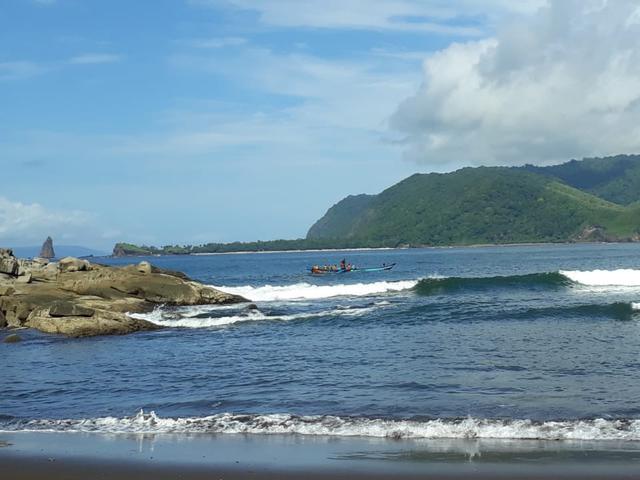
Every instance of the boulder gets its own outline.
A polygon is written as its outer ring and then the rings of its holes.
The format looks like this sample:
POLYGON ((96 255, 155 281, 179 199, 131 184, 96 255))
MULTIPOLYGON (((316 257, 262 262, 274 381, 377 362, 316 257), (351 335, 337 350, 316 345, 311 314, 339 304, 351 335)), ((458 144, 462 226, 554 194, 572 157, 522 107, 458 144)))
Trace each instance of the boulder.
POLYGON ((72 337, 81 337, 103 335, 125 334, 140 331, 156 330, 163 327, 144 320, 131 318, 124 314, 105 310, 96 310, 92 317, 75 316, 53 317, 49 315, 49 310, 45 308, 38 308, 31 312, 26 322, 26 326, 48 333, 63 334, 72 337))
POLYGON ((52 317, 67 317, 71 316, 86 317, 92 317, 95 311, 94 309, 81 306, 82 305, 75 304, 69 301, 55 301, 49 308, 49 315, 52 317))
POLYGON ((58 262, 58 268, 60 272, 72 272, 85 271, 90 270, 90 263, 86 260, 79 259, 74 257, 65 257, 58 262))
POLYGON ((0 309, 0 328, 4 328, 7 326, 7 322, 5 317, 2 311, 0 309))
POLYGON ((16 282, 19 283, 31 283, 32 279, 32 273, 28 271, 26 271, 21 274, 21 275, 17 277, 16 282))
POLYGON ((5 343, 16 343, 21 341, 22 339, 19 335, 15 334, 11 334, 7 336, 3 339, 4 344, 5 343))
POLYGON ((137 266, 120 268, 103 267, 94 265, 91 270, 81 274, 71 273, 61 273, 58 279, 58 283, 62 289, 82 295, 92 295, 104 298, 115 299, 126 297, 136 297, 152 303, 175 305, 191 305, 237 303, 247 301, 240 296, 224 293, 212 288, 193 281, 186 281, 173 275, 161 274, 144 274, 137 271, 137 266))
POLYGON ((18 260, 14 257, 11 249, 2 248, 0 251, 0 272, 8 275, 15 276, 18 274, 19 269, 19 265, 18 260))
POLYGON ((150 263, 146 261, 141 261, 136 267, 138 272, 141 273, 148 274, 152 273, 152 267, 150 263))

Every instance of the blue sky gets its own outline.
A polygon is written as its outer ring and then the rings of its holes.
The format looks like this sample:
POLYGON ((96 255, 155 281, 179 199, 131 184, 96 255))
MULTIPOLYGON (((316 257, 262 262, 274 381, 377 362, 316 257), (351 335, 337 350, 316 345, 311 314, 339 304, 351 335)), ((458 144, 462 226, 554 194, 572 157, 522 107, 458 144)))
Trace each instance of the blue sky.
POLYGON ((583 156, 637 152, 640 87, 638 37, 639 11, 633 2, 531 1, 306 0, 156 0, 152 1, 4 0, 0 8, 0 117, 0 243, 14 246, 40 243, 48 234, 62 244, 79 244, 108 249, 118 240, 155 245, 302 237, 327 208, 348 194, 376 193, 416 171, 448 171, 465 165, 547 163, 583 156))

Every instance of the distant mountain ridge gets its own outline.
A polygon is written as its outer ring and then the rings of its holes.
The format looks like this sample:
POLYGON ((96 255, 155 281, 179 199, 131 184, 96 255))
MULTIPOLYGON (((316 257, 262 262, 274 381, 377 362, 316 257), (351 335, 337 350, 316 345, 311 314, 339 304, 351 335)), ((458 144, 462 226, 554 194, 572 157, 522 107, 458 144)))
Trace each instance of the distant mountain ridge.
POLYGON ((198 245, 138 246, 126 243, 116 243, 113 252, 115 256, 213 253, 226 253, 244 251, 264 251, 414 246, 444 246, 486 244, 598 241, 640 241, 640 155, 620 155, 611 157, 576 160, 553 166, 488 167, 465 168, 449 173, 414 174, 376 195, 350 195, 329 208, 325 215, 313 224, 304 239, 202 244, 198 245))
POLYGON ((615 157, 585 159, 548 167, 525 166, 521 167, 468 167, 450 173, 415 174, 376 195, 349 196, 333 206, 308 230, 307 239, 313 240, 342 238, 356 241, 362 246, 434 245, 463 245, 485 243, 508 243, 600 240, 605 241, 638 241, 640 234, 640 155, 620 155, 615 157))
POLYGON ((541 167, 526 164, 523 168, 528 171, 554 177, 573 187, 586 191, 606 200, 623 205, 628 205, 634 202, 640 201, 640 155, 618 155, 613 157, 597 158, 587 158, 580 161, 574 160, 558 165, 541 167))

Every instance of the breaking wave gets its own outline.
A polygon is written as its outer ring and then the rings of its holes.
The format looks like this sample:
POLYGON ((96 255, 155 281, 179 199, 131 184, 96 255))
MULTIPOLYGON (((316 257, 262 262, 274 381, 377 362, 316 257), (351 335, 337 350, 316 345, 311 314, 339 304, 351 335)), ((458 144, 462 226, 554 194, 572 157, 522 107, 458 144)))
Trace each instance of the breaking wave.
POLYGON ((432 277, 423 279, 418 282, 415 289, 417 293, 425 295, 442 294, 466 290, 478 290, 499 288, 520 287, 535 288, 533 287, 556 288, 569 285, 572 283, 570 279, 558 272, 551 272, 549 273, 538 273, 522 275, 481 277, 432 277))
POLYGON ((461 439, 572 440, 607 440, 640 441, 640 419, 625 419, 607 420, 603 419, 552 421, 538 422, 525 419, 504 420, 468 418, 417 420, 406 420, 328 416, 301 416, 286 414, 242 415, 227 413, 203 417, 171 418, 160 417, 153 412, 147 413, 141 412, 131 417, 105 417, 89 419, 64 419, 12 420, 0 422, 0 431, 31 431, 116 433, 159 434, 163 433, 182 434, 194 433, 267 434, 286 434, 332 436, 352 436, 400 439, 461 439))
POLYGON ((601 287, 640 287, 640 270, 624 269, 616 270, 564 271, 505 276, 475 277, 431 277, 420 280, 415 287, 416 292, 423 295, 431 295, 453 293, 466 290, 485 290, 505 288, 551 289, 572 286, 601 287))
POLYGON ((640 270, 628 269, 619 269, 617 270, 604 270, 582 271, 560 271, 559 273, 574 282, 582 285, 591 286, 612 286, 635 287, 640 287, 640 270))
POLYGON ((262 301, 260 302, 299 300, 313 300, 341 296, 363 296, 408 290, 416 286, 417 280, 399 281, 346 284, 328 285, 315 285, 306 282, 281 286, 267 285, 258 287, 250 286, 240 286, 236 287, 224 286, 214 286, 214 288, 230 293, 240 295, 252 301, 262 301))
POLYGON ((218 315, 224 311, 211 311, 211 306, 207 312, 196 306, 192 312, 188 310, 179 312, 157 308, 153 311, 148 313, 134 313, 128 314, 135 318, 147 320, 158 325, 176 328, 202 328, 221 327, 242 322, 273 321, 285 321, 302 320, 330 316, 357 317, 390 304, 384 300, 364 306, 351 306, 341 307, 325 310, 288 314, 264 313, 258 309, 244 309, 231 315, 218 315))

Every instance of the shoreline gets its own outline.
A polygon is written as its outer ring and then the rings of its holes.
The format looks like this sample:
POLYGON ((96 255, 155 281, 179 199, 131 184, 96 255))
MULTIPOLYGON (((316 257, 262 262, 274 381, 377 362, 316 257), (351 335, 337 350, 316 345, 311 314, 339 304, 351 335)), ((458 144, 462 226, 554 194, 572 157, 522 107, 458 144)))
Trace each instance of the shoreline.
POLYGON ((361 247, 351 248, 307 249, 277 250, 248 250, 224 252, 183 253, 179 254, 151 254, 121 255, 119 256, 109 255, 95 258, 124 258, 160 257, 199 256, 231 255, 240 254, 265 254, 288 253, 346 252, 375 251, 417 250, 421 249, 436 250, 453 249, 476 248, 520 247, 551 246, 588 245, 617 245, 638 244, 640 242, 626 241, 593 241, 591 242, 535 242, 515 243, 493 244, 489 243, 485 244, 453 245, 439 245, 435 246, 423 245, 396 247, 361 247))
POLYGON ((344 479, 416 479, 420 478, 449 479, 575 479, 635 478, 640 457, 640 445, 636 442, 570 442, 451 440, 405 440, 325 437, 309 438, 293 435, 194 434, 190 435, 163 434, 159 435, 90 434, 41 432, 6 432, 0 432, 0 441, 7 442, 0 449, 0 463, 7 478, 29 480, 47 477, 53 479, 116 478, 125 480, 139 478, 173 479, 178 478, 193 480, 220 478, 231 480, 243 478, 268 479, 321 478, 344 479))

